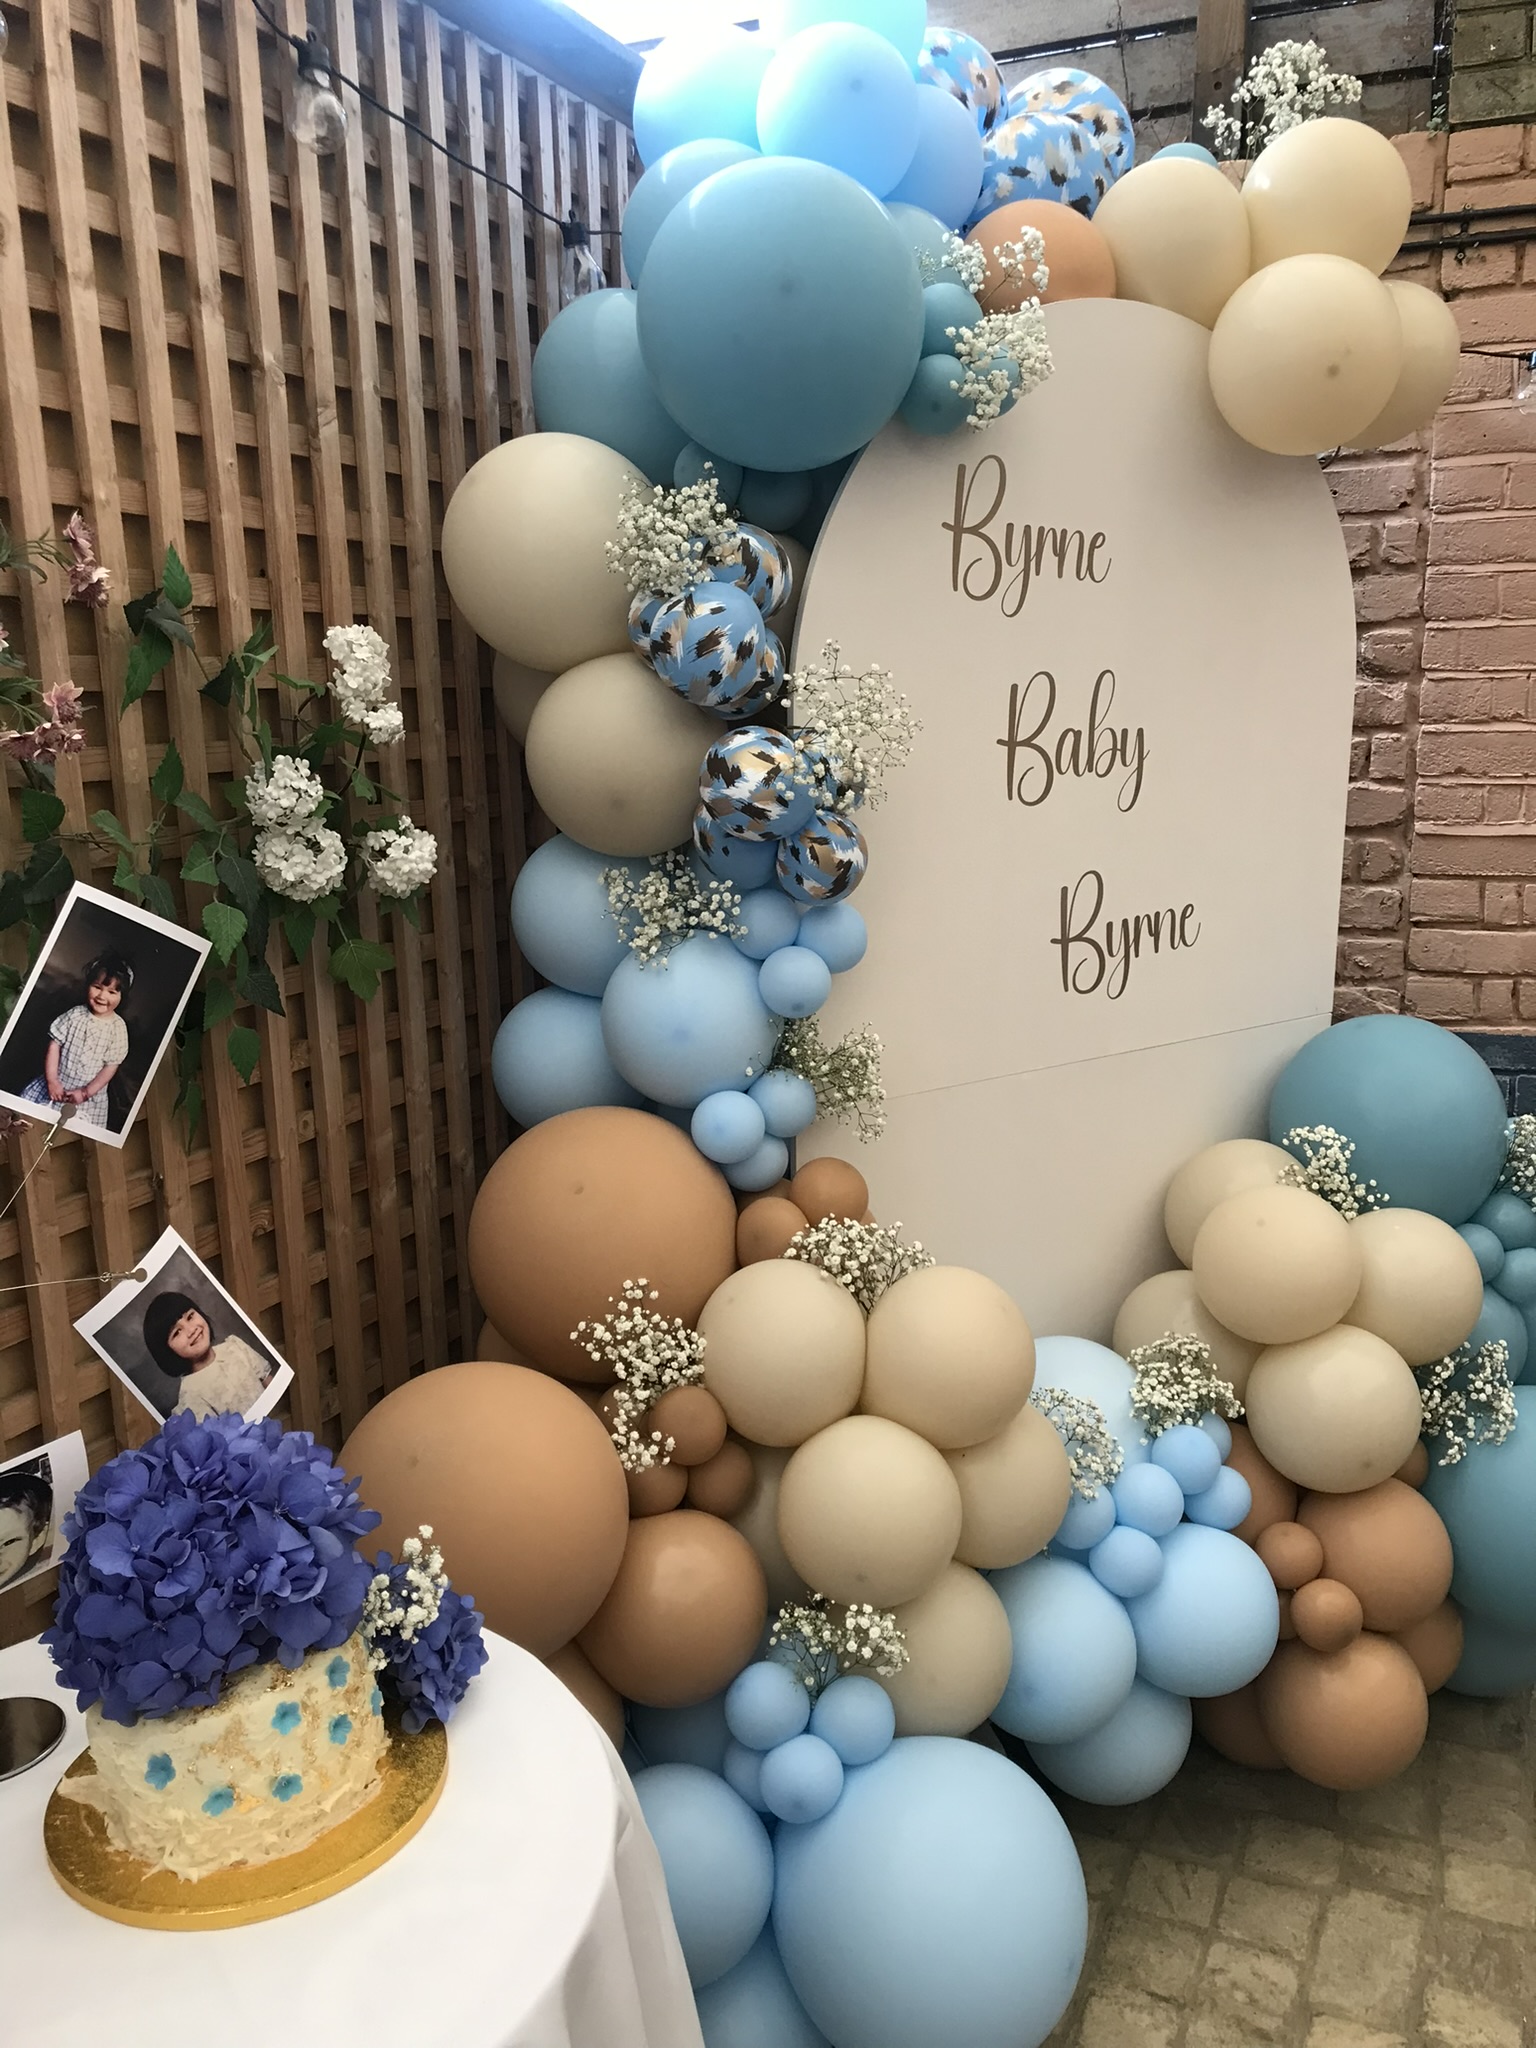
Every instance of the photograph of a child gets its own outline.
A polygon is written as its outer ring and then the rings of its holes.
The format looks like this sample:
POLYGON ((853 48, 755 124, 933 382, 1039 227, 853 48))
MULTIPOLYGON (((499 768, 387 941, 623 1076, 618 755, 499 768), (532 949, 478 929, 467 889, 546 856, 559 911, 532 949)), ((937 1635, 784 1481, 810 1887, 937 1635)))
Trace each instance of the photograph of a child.
POLYGON ((209 950, 208 941, 122 900, 76 883, 0 1037, 0 1102, 23 1115, 50 1121, 66 1118, 71 1129, 114 1147, 122 1146, 209 950))
POLYGON ((87 1476, 88 1464, 83 1435, 77 1431, 36 1451, 26 1452, 0 1466, 0 1591, 16 1586, 52 1565, 63 1550, 62 1524, 87 1476))
POLYGON ((145 1278, 124 1280, 74 1326, 160 1423, 180 1411, 200 1418, 233 1411, 253 1420, 267 1413, 286 1389, 293 1373, 177 1232, 168 1229, 138 1264, 145 1278))

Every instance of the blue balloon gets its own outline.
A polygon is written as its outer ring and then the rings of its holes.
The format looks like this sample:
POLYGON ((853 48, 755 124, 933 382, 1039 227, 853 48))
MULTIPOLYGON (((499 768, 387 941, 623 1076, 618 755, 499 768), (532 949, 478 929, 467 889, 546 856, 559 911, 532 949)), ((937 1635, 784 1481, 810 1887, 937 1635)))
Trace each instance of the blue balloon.
POLYGON ((730 25, 713 28, 695 28, 666 38, 647 56, 635 89, 631 123, 641 162, 650 167, 682 145, 707 139, 735 141, 756 149, 756 103, 764 71, 773 53, 769 39, 730 25))
POLYGON ((754 1152, 744 1161, 726 1166, 722 1170, 729 1185, 743 1192, 760 1192, 772 1187, 786 1175, 789 1161, 788 1147, 780 1138, 766 1135, 754 1152))
POLYGON ((1150 1462, 1169 1471, 1186 1494, 1200 1492, 1214 1483, 1222 1465, 1222 1453, 1213 1438, 1203 1429, 1195 1425, 1180 1424, 1169 1428, 1154 1439, 1150 1447, 1150 1462))
POLYGON ((899 406, 899 414, 904 423, 915 432, 928 437, 943 437, 956 431, 964 424, 972 409, 972 401, 960 394, 959 384, 963 374, 953 353, 946 352, 924 355, 916 366, 911 383, 899 406))
POLYGON ((1087 1562, 1092 1574, 1104 1588, 1121 1600, 1128 1600, 1150 1591, 1161 1579, 1163 1568, 1162 1552, 1156 1539, 1139 1528, 1128 1525, 1117 1525, 1088 1553, 1087 1562))
POLYGON ((1420 1018, 1396 1013, 1348 1019, 1322 1032, 1302 1046, 1279 1076, 1270 1102, 1269 1135, 1279 1145, 1291 1127, 1329 1125, 1354 1142, 1353 1172, 1363 1180, 1375 1179, 1396 1206, 1427 1211, 1454 1225, 1465 1221, 1489 1198, 1505 1161, 1507 1113, 1502 1093, 1490 1070, 1463 1039, 1420 1018))
POLYGON ((1028 1744, 1029 1755, 1044 1776, 1069 1795, 1096 1805, 1128 1805, 1149 1797, 1171 1782, 1185 1760, 1192 1734, 1192 1711, 1189 1699, 1159 1690, 1138 1677, 1124 1703, 1108 1721, 1088 1734, 1058 1745, 1028 1744))
POLYGON ((1115 1503, 1108 1486, 1101 1486, 1095 1494, 1086 1497, 1073 1492, 1053 1541, 1066 1551, 1087 1552, 1102 1542, 1116 1523, 1115 1503))
POLYGON ((510 901, 512 938, 528 964, 545 979, 580 994, 599 996, 629 949, 612 918, 604 873, 619 868, 636 881, 648 871, 647 860, 609 856, 591 851, 563 835, 556 835, 531 853, 518 873, 510 901))
POLYGON ((1536 1247, 1536 1209, 1510 1189, 1497 1189, 1475 1213, 1470 1221, 1493 1231, 1507 1250, 1523 1249, 1536 1247))
MULTIPOLYGON (((953 361, 956 355, 956 338, 949 332, 977 325, 983 317, 980 305, 971 292, 956 283, 938 282, 925 287, 923 295, 924 317, 923 357, 946 356, 953 361)), ((956 379, 962 374, 956 366, 949 374, 956 379)))
POLYGON ((1007 1613, 1014 1646, 1008 1683, 991 1719, 1003 1730, 1024 1740, 1063 1741, 1101 1724, 1123 1703, 1136 1673, 1137 1644, 1126 1609, 1080 1562, 1051 1556, 1039 1556, 992 1575, 991 1582, 1007 1613))
POLYGON ((652 1101, 691 1110, 709 1094, 743 1087, 765 1069, 779 1033, 757 990, 757 968, 722 937, 696 933, 673 948, 664 965, 644 965, 631 953, 608 982, 602 1001, 602 1029, 608 1053, 619 1073, 652 1101))
POLYGON ((786 1664, 767 1659, 745 1666, 725 1694, 725 1719, 734 1739, 750 1749, 766 1752, 804 1732, 811 1718, 811 1702, 807 1689, 786 1664))
POLYGON ((1520 1247, 1506 1254, 1498 1276, 1497 1291, 1506 1299, 1522 1310, 1529 1309, 1536 1301, 1536 1249, 1520 1247))
POLYGON ((1204 163, 1213 168, 1219 168, 1219 161, 1212 152, 1203 146, 1192 142, 1181 142, 1165 146, 1154 153, 1150 161, 1156 161, 1160 159, 1180 157, 1204 163))
POLYGON ((1197 1427, 1214 1441, 1223 1460, 1230 1455, 1233 1441, 1230 1428, 1224 1419, 1213 1412, 1200 1418, 1197 1427))
POLYGON ((868 850, 860 828, 848 817, 830 810, 817 811, 807 824, 779 840, 774 871, 779 885, 795 902, 810 907, 841 898, 858 886, 867 868, 868 850))
POLYGON ((734 540, 723 546, 720 558, 710 563, 706 573, 711 579, 734 584, 745 590, 766 617, 771 617, 787 603, 793 591, 793 571, 787 554, 776 536, 744 518, 737 528, 734 540))
POLYGON ((761 470, 747 470, 736 501, 741 517, 776 533, 790 530, 803 516, 811 504, 812 480, 809 472, 773 472, 761 470))
POLYGON ((1460 1462, 1452 1465, 1432 1464, 1422 1492, 1446 1524, 1455 1557, 1451 1596, 1468 1615, 1473 1613, 1508 1633, 1536 1635, 1536 1396, 1519 1387, 1514 1394, 1518 1423, 1505 1443, 1473 1445, 1460 1462))
POLYGON ((810 1731, 832 1747, 846 1768, 871 1764, 890 1747, 895 1735, 895 1709, 888 1692, 873 1679, 855 1674, 834 1679, 818 1697, 811 1711, 810 1731))
POLYGON ((776 950, 763 961, 759 971, 759 987, 763 1000, 775 1015, 787 1018, 805 1018, 819 1010, 831 992, 831 970, 820 956, 810 949, 791 944, 776 950))
POLYGON ((949 231, 941 221, 925 210, 894 199, 886 202, 885 209, 904 237, 918 261, 921 280, 925 286, 931 282, 961 283, 960 275, 948 264, 945 237, 949 231))
POLYGON ((726 824, 701 808, 696 814, 693 829, 694 848, 707 872, 716 878, 729 881, 744 893, 759 890, 774 881, 777 847, 772 839, 749 839, 726 829, 726 824))
POLYGON ((1210 1487, 1185 1495, 1185 1513, 1191 1522, 1223 1531, 1235 1530, 1246 1518, 1252 1509, 1252 1495, 1249 1483, 1239 1472, 1228 1466, 1221 1466, 1210 1487))
POLYGON ((729 1785, 755 1812, 766 1813, 768 1809, 761 1795, 761 1777, 762 1753, 733 1739, 727 1746, 722 1765, 722 1774, 729 1785))
POLYGON ((813 549, 825 520, 858 451, 854 454, 822 467, 813 473, 811 507, 793 530, 793 536, 808 550, 813 549))
POLYGON ((670 483, 678 454, 690 437, 664 410, 642 361, 636 335, 635 292, 612 287, 573 299, 559 312, 543 334, 533 356, 532 392, 537 425, 542 431, 570 433, 603 443, 626 457, 653 482, 670 483))
POLYGON ((849 1774, 841 1800, 823 1821, 779 1833, 773 1925, 785 1971, 807 2012, 837 2048, 926 2048, 963 2038, 964 2048, 1038 2048, 1063 2014, 1075 1987, 1086 1943, 1087 1903, 1081 1868, 1066 1825, 1040 1787, 993 1750, 952 1737, 900 1738, 878 1761, 849 1774))
POLYGON ((1471 1612, 1463 1611, 1464 1640, 1462 1654, 1455 1671, 1446 1683, 1447 1690, 1466 1696, 1486 1698, 1509 1697, 1527 1692, 1536 1682, 1536 1633, 1510 1632, 1471 1612))
POLYGON ((767 1134, 780 1140, 799 1136, 816 1119, 817 1109, 814 1087, 801 1076, 786 1069, 772 1069, 753 1084, 748 1092, 763 1112, 767 1134))
POLYGON ((978 40, 958 30, 940 27, 927 28, 916 70, 919 82, 944 89, 965 107, 981 137, 989 132, 1001 114, 1005 98, 1000 71, 990 52, 978 40))
POLYGON ((744 1960, 731 1971, 699 1992, 695 2001, 706 2048, 830 2048, 825 2036, 816 2028, 794 1994, 773 1940, 771 1928, 767 1928, 744 1960))
POLYGON ((1036 1387, 1055 1387, 1094 1402, 1102 1412, 1107 1427, 1120 1446, 1126 1468, 1147 1461, 1150 1447, 1142 1439, 1142 1424, 1130 1409, 1135 1376, 1123 1359, 1103 1345, 1075 1336, 1053 1336, 1040 1339, 1037 1345, 1036 1387))
POLYGON ((707 1096, 694 1108, 689 1131, 699 1152, 718 1165, 738 1165, 757 1151, 766 1134, 766 1124, 761 1110, 744 1091, 726 1090, 707 1096))
POLYGON ((1164 1691, 1196 1697, 1210 1697, 1237 1690, 1255 1677, 1271 1659, 1278 1638, 1279 1612, 1275 1586, 1253 1548, 1226 1532, 1185 1522, 1163 1540, 1164 1574, 1157 1588, 1127 1604, 1137 1646, 1137 1674, 1164 1691))
POLYGON ((744 929, 733 938, 737 948, 749 958, 761 962, 781 948, 795 945, 801 920, 794 907, 777 887, 766 887, 743 895, 737 922, 744 929))
POLYGON ((628 1707, 632 1737, 646 1767, 677 1763, 690 1764, 720 1774, 731 1738, 724 1718, 724 1692, 699 1704, 681 1709, 661 1709, 632 1704, 628 1707))
POLYGON ((762 11, 763 29, 781 44, 791 36, 820 24, 856 24, 875 33, 891 43, 912 68, 917 64, 926 28, 926 0, 768 0, 762 11))
MULTIPOLYGON (((684 143, 653 162, 633 188, 623 212, 622 231, 623 262, 632 285, 639 281, 650 246, 662 221, 686 195, 713 173, 755 156, 757 151, 746 143, 717 137, 684 143)), ((734 494, 727 491, 722 477, 722 492, 729 500, 734 494)), ((683 480, 674 476, 673 482, 698 480, 693 475, 683 480)))
POLYGON ((509 1116, 525 1129, 570 1110, 600 1106, 638 1107, 644 1098, 614 1068, 604 1044, 601 1005, 595 998, 551 986, 534 992, 517 1004, 503 1020, 492 1046, 492 1076, 497 1096, 509 1116))
POLYGON ((748 468, 799 471, 820 466, 861 447, 887 422, 907 390, 921 350, 921 286, 907 237, 869 193, 841 173, 801 158, 777 157, 736 165, 703 182, 657 231, 638 292, 638 330, 642 354, 663 405, 693 439, 748 468))
POLYGON ((1128 1466, 1110 1489, 1115 1505, 1117 1522, 1157 1538, 1165 1536, 1178 1525, 1184 1513, 1184 1496, 1178 1482, 1169 1471, 1149 1460, 1140 1464, 1128 1466))
POLYGON ((982 138, 972 111, 942 88, 928 87, 917 92, 918 132, 915 150, 908 168, 888 195, 893 202, 917 205, 955 230, 970 217, 980 190, 985 162, 982 138))
POLYGON ((1484 1291, 1482 1309, 1467 1341, 1475 1351, 1484 1344, 1501 1341, 1508 1345, 1510 1378, 1517 1380, 1521 1378, 1528 1363, 1530 1338, 1526 1321, 1521 1312, 1494 1287, 1488 1285, 1484 1291))
POLYGON ((835 1749, 820 1736, 809 1733, 794 1736, 763 1756, 760 1784, 764 1804, 779 1820, 803 1826, 822 1819, 836 1804, 844 1789, 844 1767, 835 1749))
POLYGON ((760 1818, 722 1778, 689 1764, 668 1764, 641 1772, 633 1780, 635 1792, 662 1864, 670 1903, 691 1984, 700 1988, 725 1974, 746 1956, 766 1924, 774 1886, 774 1851, 760 1818))
POLYGON ((740 465, 726 462, 701 448, 698 443, 689 441, 680 453, 674 465, 673 483, 682 489, 702 481, 706 471, 714 471, 721 500, 728 505, 734 504, 744 473, 740 465))
POLYGON ((1496 1281, 1501 1273, 1506 1254, 1504 1243, 1494 1231, 1473 1221, 1458 1226, 1458 1233, 1473 1252, 1485 1283, 1496 1281))
POLYGON ((844 900, 808 909, 800 919, 796 942, 819 954, 834 973, 849 971, 863 959, 868 945, 867 924, 858 909, 844 900))

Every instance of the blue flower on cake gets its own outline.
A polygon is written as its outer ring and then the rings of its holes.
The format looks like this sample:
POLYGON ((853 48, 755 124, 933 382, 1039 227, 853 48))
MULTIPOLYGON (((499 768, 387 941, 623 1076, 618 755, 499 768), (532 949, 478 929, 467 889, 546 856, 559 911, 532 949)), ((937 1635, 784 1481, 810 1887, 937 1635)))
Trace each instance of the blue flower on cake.
POLYGON ((433 1717, 446 1723, 487 1658, 482 1636, 483 1618, 470 1601, 452 1588, 443 1569, 441 1552, 431 1543, 431 1525, 422 1525, 417 1536, 406 1538, 398 1563, 386 1552, 380 1552, 363 1619, 363 1629, 371 1645, 372 1663, 401 1706, 401 1725, 407 1733, 418 1733, 433 1717))

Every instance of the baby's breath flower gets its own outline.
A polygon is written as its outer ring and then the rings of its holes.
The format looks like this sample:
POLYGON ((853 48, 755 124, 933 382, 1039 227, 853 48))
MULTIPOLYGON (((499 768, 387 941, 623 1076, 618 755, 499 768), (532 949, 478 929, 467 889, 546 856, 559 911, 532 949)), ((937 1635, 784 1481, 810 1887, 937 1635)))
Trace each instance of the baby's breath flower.
POLYGON ((885 1128, 884 1091, 881 1079, 882 1042, 871 1026, 865 1025, 847 1033, 835 1046, 828 1046, 822 1038, 816 1017, 788 1022, 770 1065, 786 1068, 810 1083, 816 1096, 817 1115, 825 1120, 852 1124, 863 1141, 879 1138, 885 1128))
POLYGON ((1208 1413, 1233 1419, 1244 1411, 1232 1385, 1215 1374, 1209 1345, 1194 1335, 1167 1333, 1159 1339, 1131 1350, 1126 1359, 1136 1377, 1130 1403, 1133 1414, 1143 1423, 1143 1442, 1154 1438, 1178 1424, 1196 1424, 1208 1413))
POLYGON ((1288 1149, 1300 1148, 1305 1156, 1280 1172, 1279 1183, 1310 1191, 1337 1209, 1346 1220, 1355 1220, 1361 1213, 1385 1206, 1391 1200, 1374 1179, 1365 1182, 1356 1178, 1351 1165, 1356 1145, 1331 1126, 1322 1125, 1313 1127, 1294 1127, 1287 1131, 1282 1144, 1288 1149))
POLYGON ((868 1670, 885 1677, 894 1676, 909 1660, 906 1640, 891 1611, 876 1609, 868 1603, 855 1603, 837 1611, 827 1596, 812 1592, 805 1601, 784 1603, 778 1610, 769 1635, 769 1655, 788 1665, 814 1698, 845 1670, 868 1670))
POLYGON ((946 230, 942 238, 940 255, 924 249, 918 253, 919 272, 925 286, 939 280, 943 272, 948 271, 958 278, 963 286, 974 294, 980 291, 986 280, 987 270, 986 253, 980 245, 970 243, 953 231, 946 230))
POLYGON ((622 937, 643 964, 665 961, 673 946, 697 932, 732 938, 742 934, 740 892, 729 882, 700 875, 688 853, 675 850, 651 857, 646 873, 636 879, 624 868, 610 868, 603 873, 611 915, 622 937))
POLYGON ((1529 1202, 1536 1203, 1536 1115, 1522 1114, 1512 1120, 1508 1128, 1508 1144, 1504 1166, 1499 1179, 1499 1186, 1508 1188, 1529 1202))
POLYGON ((1360 79, 1330 70, 1325 50, 1314 40, 1303 42, 1288 40, 1275 43, 1254 59, 1232 90, 1226 107, 1211 105, 1201 124, 1211 133, 1213 153, 1230 160, 1259 151, 1276 137, 1339 106, 1358 104, 1363 93, 1360 79))
POLYGON ((625 1471, 638 1473, 669 1462, 675 1442, 656 1431, 642 1432, 641 1420, 665 1391, 702 1382, 705 1339, 677 1318, 666 1318, 645 1305, 659 1298, 642 1278, 623 1282, 619 1298, 610 1298, 609 1313, 597 1321, 583 1320, 570 1335, 589 1357, 612 1374, 615 1383, 608 1404, 612 1411, 611 1434, 625 1471))
POLYGON ((1040 302, 1032 297, 1017 309, 988 313, 972 326, 949 330, 960 370, 953 386, 970 405, 966 425, 977 431, 999 418, 1012 395, 1025 396, 1053 373, 1054 365, 1040 302))
POLYGON ((828 1218, 797 1233, 782 1255, 785 1259, 813 1264, 850 1293, 867 1314, 890 1287, 907 1274, 936 1263, 919 1242, 906 1243, 900 1236, 901 1225, 882 1226, 851 1219, 828 1218))
POLYGON ((1481 1345, 1475 1354, 1469 1342, 1429 1366, 1415 1370, 1422 1403, 1422 1436, 1441 1447, 1440 1466, 1458 1464, 1474 1445, 1504 1443, 1515 1427, 1518 1418, 1511 1383, 1508 1345, 1501 1339, 1481 1345))
POLYGON ((797 774, 811 786, 817 807, 845 814, 865 805, 875 808, 883 797, 883 777, 905 764, 920 726, 906 698, 893 689, 890 674, 874 664, 857 673, 842 661, 836 643, 826 643, 819 662, 808 664, 787 677, 800 765, 797 774))
POLYGON ((675 598, 697 581, 710 565, 723 562, 740 529, 723 503, 713 468, 708 466, 698 482, 678 488, 634 482, 625 488, 618 520, 618 539, 604 543, 610 571, 623 577, 631 593, 675 598))
POLYGON ((1029 1397, 1029 1403, 1047 1418, 1062 1439, 1067 1454, 1073 1490, 1080 1498, 1093 1499, 1102 1487, 1111 1486, 1123 1467, 1123 1450, 1108 1428, 1102 1410, 1092 1401, 1053 1387, 1036 1385, 1029 1397))
POLYGON ((390 1661, 388 1652, 378 1639, 391 1634, 404 1643, 412 1643, 437 1620, 444 1593, 450 1588, 440 1551, 432 1542, 432 1525, 421 1525, 417 1535, 406 1538, 402 1546, 400 1565, 393 1579, 388 1572, 378 1571, 370 1581, 360 1625, 369 1645, 369 1663, 377 1671, 390 1661))

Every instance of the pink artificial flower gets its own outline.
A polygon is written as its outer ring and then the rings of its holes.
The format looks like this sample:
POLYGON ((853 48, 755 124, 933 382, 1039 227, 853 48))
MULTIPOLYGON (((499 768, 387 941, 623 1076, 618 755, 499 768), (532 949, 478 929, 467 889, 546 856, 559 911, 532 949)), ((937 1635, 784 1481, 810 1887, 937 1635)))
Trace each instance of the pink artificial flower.
POLYGON ((29 730, 7 730, 0 733, 0 753, 16 761, 25 762, 37 759, 37 735, 41 728, 34 728, 29 730))
POLYGON ((62 727, 74 727, 80 724, 80 705, 83 693, 71 680, 65 680, 42 691, 40 700, 51 721, 62 727))
POLYGON ((110 598, 110 575, 97 559, 95 535, 85 522, 80 511, 76 510, 64 528, 64 536, 74 560, 68 565, 69 599, 93 608, 105 606, 110 598))

